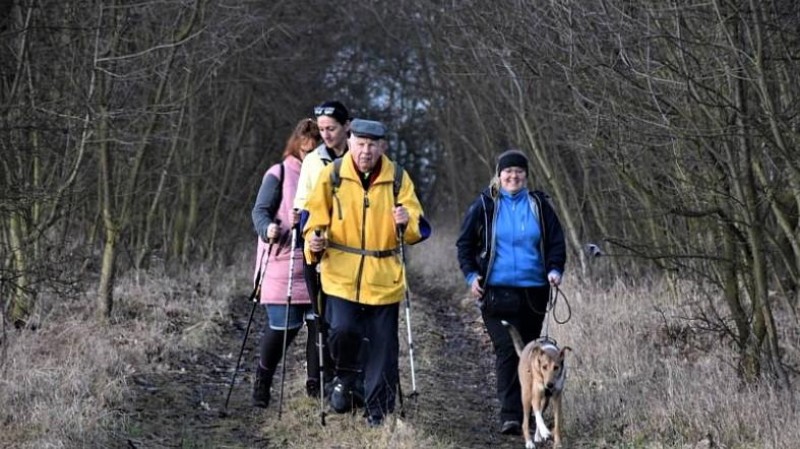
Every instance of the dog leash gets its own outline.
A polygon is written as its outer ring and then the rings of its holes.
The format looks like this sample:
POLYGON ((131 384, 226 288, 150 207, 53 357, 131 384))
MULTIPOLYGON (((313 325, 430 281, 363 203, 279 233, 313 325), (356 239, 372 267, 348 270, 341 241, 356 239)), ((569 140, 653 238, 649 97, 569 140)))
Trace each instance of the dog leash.
POLYGON ((556 286, 550 289, 548 301, 545 310, 541 311, 531 304, 526 292, 525 297, 526 302, 533 312, 542 315, 546 315, 553 312, 555 322, 558 324, 566 324, 571 318, 571 307, 568 299, 564 293, 556 286), (563 321, 558 319, 555 315, 559 295, 562 297, 567 307, 567 316, 563 321))
POLYGON ((551 315, 553 320, 557 324, 566 324, 571 318, 571 307, 568 299, 558 286, 554 286, 551 290, 545 312, 544 329, 543 336, 538 339, 539 341, 550 342, 557 346, 555 339, 549 336, 549 325, 551 315), (567 308, 567 315, 564 320, 560 320, 557 316, 557 306, 559 295, 560 295, 567 308))

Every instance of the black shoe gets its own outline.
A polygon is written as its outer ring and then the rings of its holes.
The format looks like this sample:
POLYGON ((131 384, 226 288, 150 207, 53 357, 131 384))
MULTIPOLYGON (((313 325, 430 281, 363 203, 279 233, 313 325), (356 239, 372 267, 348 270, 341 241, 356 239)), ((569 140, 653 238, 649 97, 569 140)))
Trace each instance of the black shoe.
POLYGON ((270 391, 272 380, 272 372, 257 366, 256 371, 256 377, 254 383, 252 398, 252 404, 254 407, 267 408, 271 398, 270 391))
POLYGON ((503 422, 501 429, 501 434, 508 435, 521 435, 521 426, 519 421, 513 420, 508 420, 503 422))
POLYGON ((306 392, 308 397, 314 398, 318 398, 320 393, 319 388, 319 380, 315 378, 308 378, 306 381, 306 392))
POLYGON ((384 421, 384 417, 382 416, 368 416, 366 422, 367 420, 367 426, 370 428, 377 428, 382 426, 384 421))
MULTIPOLYGON (((319 383, 318 379, 314 378, 308 378, 306 382, 306 392, 308 396, 314 398, 318 398, 320 393, 319 390, 319 383)), ((335 384, 334 380, 325 381, 323 395, 325 398, 329 398, 334 388, 335 384)))
POLYGON ((337 382, 332 390, 330 397, 330 404, 336 413, 347 413, 353 409, 353 390, 341 382, 337 382))

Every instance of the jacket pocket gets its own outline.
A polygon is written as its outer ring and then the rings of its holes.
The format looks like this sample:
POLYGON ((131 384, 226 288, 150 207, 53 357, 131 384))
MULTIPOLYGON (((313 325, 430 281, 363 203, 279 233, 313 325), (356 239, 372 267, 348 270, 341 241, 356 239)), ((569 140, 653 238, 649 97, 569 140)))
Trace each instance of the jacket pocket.
POLYGON ((384 258, 366 257, 364 274, 365 280, 374 285, 385 287, 394 287, 402 283, 402 273, 400 264, 393 258, 384 258))
POLYGON ((350 289, 354 288, 358 272, 359 260, 359 256, 344 253, 336 255, 335 259, 330 257, 327 253, 323 257, 323 261, 322 271, 329 281, 350 289))

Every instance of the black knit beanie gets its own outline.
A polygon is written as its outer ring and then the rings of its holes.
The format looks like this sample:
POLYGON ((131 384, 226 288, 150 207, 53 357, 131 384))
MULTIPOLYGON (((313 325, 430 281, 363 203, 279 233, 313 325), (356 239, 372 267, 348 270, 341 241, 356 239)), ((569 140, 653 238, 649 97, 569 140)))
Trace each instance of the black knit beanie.
POLYGON ((528 170, 528 158, 522 151, 513 149, 504 152, 499 155, 497 159, 497 163, 496 174, 499 175, 502 170, 509 167, 518 167, 523 169, 527 176, 528 170))

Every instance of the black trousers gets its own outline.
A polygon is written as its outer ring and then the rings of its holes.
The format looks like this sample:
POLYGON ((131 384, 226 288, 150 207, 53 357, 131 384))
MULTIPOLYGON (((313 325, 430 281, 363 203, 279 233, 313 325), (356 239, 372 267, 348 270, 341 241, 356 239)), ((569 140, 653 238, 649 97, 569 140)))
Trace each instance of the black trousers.
POLYGON ((318 299, 318 294, 321 288, 317 271, 317 264, 309 264, 303 259, 304 278, 315 315, 320 316, 325 315, 320 311, 325 312, 324 304, 325 300, 324 295, 321 299, 323 303, 321 309, 319 308, 318 299))
POLYGON ((517 355, 509 331, 501 324, 502 319, 508 322, 518 330, 525 344, 539 337, 544 319, 549 298, 550 286, 521 288, 501 287, 490 286, 485 295, 484 304, 489 304, 489 295, 500 293, 500 289, 505 291, 501 293, 514 294, 519 298, 518 306, 498 312, 493 311, 490 307, 482 307, 482 314, 483 321, 492 341, 496 357, 497 396, 501 404, 500 415, 500 422, 511 420, 522 421, 521 389, 518 377, 518 367, 519 359, 517 355))
POLYGON ((399 349, 398 334, 398 324, 399 304, 376 306, 365 305, 329 295, 327 301, 327 316, 329 327, 329 345, 332 356, 336 363, 336 375, 347 385, 353 388, 363 366, 366 411, 370 416, 381 417, 394 411, 397 384, 399 379, 398 366, 399 349), (363 345, 367 345, 363 355, 361 356, 363 345))
MULTIPOLYGON (((314 340, 314 348, 318 346, 316 332, 322 333, 323 346, 322 351, 323 355, 324 377, 323 381, 326 382, 331 380, 333 376, 334 362, 331 357, 327 342, 328 328, 325 317, 325 296, 324 294, 319 295, 321 289, 320 280, 317 271, 317 264, 308 264, 304 259, 303 263, 304 271, 304 278, 309 295, 316 320, 313 324, 315 335, 313 336, 314 340)), ((314 375, 309 374, 309 378, 315 378, 319 377, 319 350, 317 349, 313 358, 309 360, 309 373, 313 370, 316 370, 314 375)), ((312 332, 312 325, 309 323, 309 332, 312 332)))

